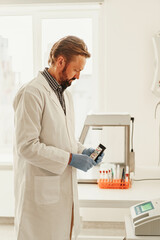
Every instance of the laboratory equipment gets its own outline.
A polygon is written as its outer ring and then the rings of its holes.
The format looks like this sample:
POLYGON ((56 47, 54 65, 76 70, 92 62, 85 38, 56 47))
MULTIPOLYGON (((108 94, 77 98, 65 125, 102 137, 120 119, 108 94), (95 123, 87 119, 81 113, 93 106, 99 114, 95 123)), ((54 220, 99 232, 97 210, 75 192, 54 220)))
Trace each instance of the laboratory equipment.
POLYGON ((131 163, 130 160, 130 153, 131 155, 130 146, 130 130, 131 116, 127 113, 106 113, 104 114, 91 114, 86 117, 82 131, 80 136, 79 141, 83 144, 85 140, 90 127, 107 127, 111 126, 112 127, 116 126, 117 127, 121 127, 123 126, 125 130, 125 140, 124 138, 125 146, 125 150, 124 148, 125 154, 124 165, 126 165, 130 167, 130 171, 132 170, 130 166, 135 164, 133 163, 131 163))
POLYGON ((142 202, 142 203, 135 205, 130 208, 131 219, 133 230, 136 236, 160 236, 160 199, 154 199, 154 200, 142 202))
POLYGON ((127 165, 124 169, 124 167, 121 169, 119 165, 119 171, 122 170, 121 177, 121 179, 119 174, 117 179, 117 168, 115 164, 115 167, 112 168, 105 171, 106 170, 103 170, 103 174, 102 176, 100 171, 100 176, 98 180, 98 184, 99 188, 106 189, 127 189, 131 187, 131 181, 129 177, 129 168, 127 165))
MULTIPOLYGON (((82 131, 79 140, 83 145, 84 143, 90 128, 94 130, 103 130, 105 126, 106 127, 114 127, 115 131, 120 129, 124 132, 122 140, 123 144, 123 148, 122 150, 124 154, 122 161, 115 163, 124 166, 129 166, 130 172, 134 172, 134 161, 132 147, 133 133, 131 136, 131 121, 133 122, 134 118, 130 118, 132 117, 127 113, 107 113, 99 114, 101 113, 97 114, 90 114, 86 117, 82 131)), ((92 182, 96 183, 98 178, 99 170, 98 170, 94 168, 89 172, 86 173, 88 174, 79 174, 78 170, 77 173, 78 182, 92 182), (94 178, 92 172, 94 172, 94 178)), ((132 133, 133 131, 133 124, 132 126, 132 133)), ((119 137, 119 131, 117 131, 118 135, 119 137)), ((106 154, 107 156, 107 151, 106 154)))
POLYGON ((155 34, 152 39, 153 41, 154 50, 155 56, 155 69, 154 78, 151 89, 153 93, 154 94, 158 97, 160 97, 160 32, 159 32, 155 34))
POLYGON ((126 166, 125 179, 127 183, 129 180, 129 168, 130 167, 126 166))

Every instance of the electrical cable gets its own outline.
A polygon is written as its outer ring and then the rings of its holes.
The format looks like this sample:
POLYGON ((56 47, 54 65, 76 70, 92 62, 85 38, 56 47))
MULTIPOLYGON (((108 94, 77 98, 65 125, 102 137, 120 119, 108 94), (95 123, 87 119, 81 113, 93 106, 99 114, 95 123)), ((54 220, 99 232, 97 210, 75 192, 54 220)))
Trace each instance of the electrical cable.
POLYGON ((160 178, 155 178, 157 179, 153 178, 155 179, 151 178, 149 179, 133 179, 133 181, 143 181, 156 180, 160 180, 160 178))
POLYGON ((160 103, 159 101, 156 105, 155 110, 155 118, 156 120, 157 109, 160 104, 160 103))
MULTIPOLYGON (((158 167, 160 164, 160 121, 159 124, 159 156, 158 167)), ((160 105, 160 103, 159 101, 156 105, 155 110, 155 120, 156 118, 158 106, 160 105)))
POLYGON ((158 167, 160 164, 160 121, 159 124, 159 156, 158 167))
POLYGON ((133 141, 134 127, 134 117, 131 117, 132 125, 131 139, 131 152, 133 152, 133 141))

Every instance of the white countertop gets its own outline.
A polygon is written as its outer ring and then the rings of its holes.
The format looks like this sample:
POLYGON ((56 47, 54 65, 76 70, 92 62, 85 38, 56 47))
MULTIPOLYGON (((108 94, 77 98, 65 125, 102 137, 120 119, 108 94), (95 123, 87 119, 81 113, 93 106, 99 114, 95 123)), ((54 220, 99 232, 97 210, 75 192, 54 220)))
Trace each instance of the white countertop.
POLYGON ((132 183, 132 187, 129 189, 100 189, 97 184, 85 184, 79 183, 78 186, 78 190, 80 207, 84 207, 111 208, 127 208, 140 202, 151 199, 160 198, 160 180, 148 180, 146 181, 135 181, 132 183))

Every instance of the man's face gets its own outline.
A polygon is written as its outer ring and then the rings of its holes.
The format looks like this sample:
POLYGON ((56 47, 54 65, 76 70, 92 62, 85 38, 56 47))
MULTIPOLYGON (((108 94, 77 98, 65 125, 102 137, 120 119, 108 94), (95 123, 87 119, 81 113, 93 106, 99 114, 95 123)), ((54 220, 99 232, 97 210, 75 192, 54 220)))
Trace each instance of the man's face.
POLYGON ((79 56, 75 56, 73 60, 69 63, 68 64, 66 63, 63 69, 60 73, 59 75, 60 79, 60 83, 63 89, 65 89, 69 86, 71 85, 72 81, 76 80, 74 79, 79 79, 80 75, 80 73, 84 68, 86 62, 86 58, 84 56, 78 55, 79 56))

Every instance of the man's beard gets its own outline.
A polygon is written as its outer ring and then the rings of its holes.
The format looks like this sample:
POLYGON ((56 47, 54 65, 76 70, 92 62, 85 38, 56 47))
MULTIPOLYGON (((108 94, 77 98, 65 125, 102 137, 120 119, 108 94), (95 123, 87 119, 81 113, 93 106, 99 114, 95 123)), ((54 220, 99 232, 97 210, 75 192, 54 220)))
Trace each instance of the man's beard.
POLYGON ((62 81, 61 86, 63 90, 63 91, 68 87, 71 85, 71 81, 70 83, 68 79, 66 79, 62 81))
POLYGON ((68 79, 66 74, 66 70, 67 66, 65 66, 65 68, 63 70, 60 78, 61 84, 60 84, 63 90, 63 91, 68 87, 71 85, 72 81, 76 79, 77 78, 68 79))

